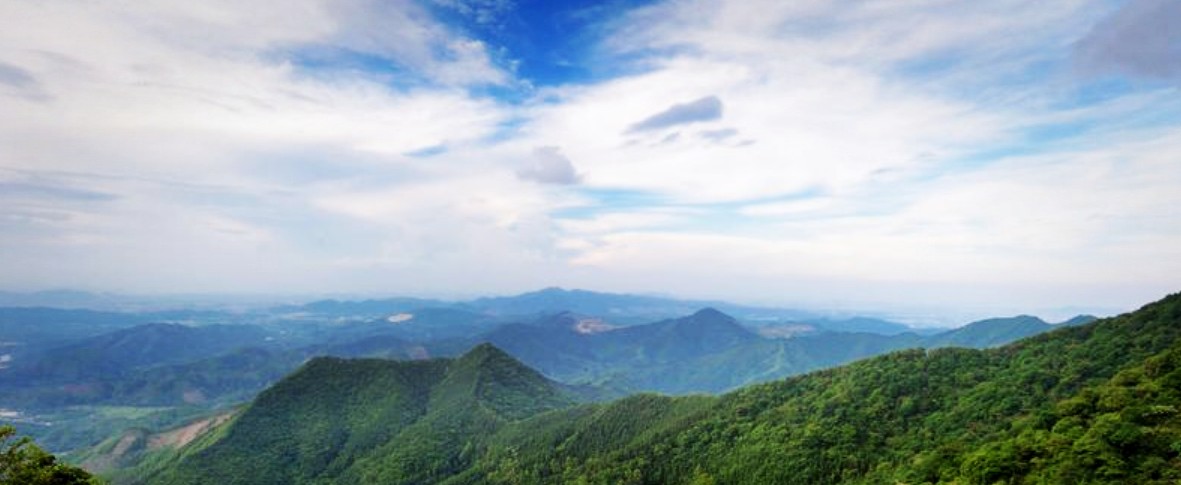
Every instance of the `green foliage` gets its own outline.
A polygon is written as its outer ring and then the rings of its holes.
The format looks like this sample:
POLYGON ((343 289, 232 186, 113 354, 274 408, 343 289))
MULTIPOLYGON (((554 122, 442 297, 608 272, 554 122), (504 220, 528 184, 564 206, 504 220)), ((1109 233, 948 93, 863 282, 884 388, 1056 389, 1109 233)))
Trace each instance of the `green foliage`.
POLYGON ((256 401, 216 440, 152 477, 151 483, 334 483, 339 481, 365 483, 432 483, 465 469, 483 449, 482 441, 506 423, 549 409, 571 405, 555 384, 491 346, 479 346, 460 359, 402 362, 368 359, 317 358, 260 395, 256 401))
POLYGON ((745 388, 720 397, 638 395, 609 403, 569 407, 554 386, 492 347, 481 347, 459 360, 403 363, 317 359, 267 392, 217 441, 158 476, 155 483, 531 483, 634 484, 695 483, 900 483, 907 484, 1178 483, 1181 475, 1181 295, 1173 295, 1133 313, 1081 326, 1063 328, 1000 348, 984 350, 950 348, 900 351, 842 367, 745 388))
POLYGON ((678 420, 652 419, 683 402, 679 399, 632 398, 605 405, 578 408, 521 422, 502 431, 466 482, 513 483, 508 477, 536 483, 685 483, 705 480, 734 483, 1172 483, 1181 467, 1175 410, 1181 407, 1181 377, 1174 372, 1181 333, 1181 297, 1176 295, 1131 314, 1082 327, 1066 328, 998 349, 983 351, 952 348, 902 351, 839 368, 746 388, 709 402, 705 407, 678 420))
POLYGON ((81 469, 57 462, 57 458, 38 447, 27 438, 15 438, 15 429, 10 426, 0 426, 0 485, 65 485, 98 483, 90 474, 81 469))
POLYGON ((1086 388, 1073 397, 1059 401, 1052 413, 1016 421, 1005 438, 982 446, 969 455, 964 468, 975 470, 980 477, 975 483, 1021 480, 1030 483, 1088 483, 1119 482, 1144 484, 1157 483, 1176 483, 1181 477, 1181 425, 1181 414, 1177 411, 1181 398, 1181 343, 1139 364, 1122 371, 1101 385, 1086 388))

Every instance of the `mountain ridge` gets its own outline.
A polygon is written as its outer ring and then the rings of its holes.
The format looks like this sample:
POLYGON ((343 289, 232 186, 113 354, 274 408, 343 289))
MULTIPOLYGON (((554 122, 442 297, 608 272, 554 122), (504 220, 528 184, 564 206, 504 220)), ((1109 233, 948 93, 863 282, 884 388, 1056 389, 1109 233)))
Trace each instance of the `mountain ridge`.
POLYGON ((437 464, 463 459, 460 452, 466 435, 484 433, 526 416, 573 404, 573 400, 554 383, 487 343, 458 358, 409 361, 316 357, 265 391, 224 430, 224 437, 193 453, 175 469, 165 470, 156 483, 186 483, 214 481, 221 483, 297 483, 332 476, 343 480, 370 482, 392 474, 410 474, 418 481, 433 479, 451 468, 437 464), (230 462, 232 469, 241 464, 243 454, 268 458, 267 466, 250 467, 250 471, 221 474, 215 470, 230 462))
MULTIPOLYGON (((560 407, 517 420, 495 421, 484 406, 459 406, 463 415, 451 415, 469 435, 437 434, 441 421, 421 420, 414 431, 439 438, 423 448, 406 446, 411 435, 397 435, 341 468, 319 468, 318 480, 402 483, 553 483, 557 482, 720 483, 833 483, 936 482, 991 483, 1035 478, 1055 483, 1107 481, 1167 483, 1181 478, 1181 451, 1171 444, 1181 439, 1181 392, 1165 383, 1181 384, 1181 294, 1173 295, 1125 315, 1078 326, 1066 326, 998 348, 983 350, 952 348, 904 350, 830 369, 748 387, 717 397, 666 397, 642 394, 607 403, 560 407), (1150 401, 1138 406, 1135 391, 1150 401)), ((150 479, 148 483, 191 483, 202 480, 177 481, 176 469, 201 470, 217 465, 244 473, 234 461, 209 462, 197 467, 199 451, 150 479)), ((470 362, 512 362, 507 354, 482 345, 470 362)), ((234 427, 205 451, 233 439, 234 427)), ((310 369, 341 360, 310 361, 310 369)), ((270 456, 255 449, 251 455, 256 462, 270 456)), ((283 465, 300 471, 302 461, 283 465)))

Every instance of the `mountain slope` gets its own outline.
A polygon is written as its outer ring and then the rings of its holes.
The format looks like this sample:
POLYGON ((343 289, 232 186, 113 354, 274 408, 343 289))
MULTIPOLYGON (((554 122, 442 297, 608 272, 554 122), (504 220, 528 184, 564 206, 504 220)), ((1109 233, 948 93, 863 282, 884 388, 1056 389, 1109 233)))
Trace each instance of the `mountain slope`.
POLYGON ((999 348, 984 350, 953 348, 907 350, 776 382, 747 387, 720 397, 638 395, 610 403, 568 407, 556 387, 491 346, 481 346, 461 359, 404 363, 318 359, 264 393, 218 440, 187 449, 187 457, 155 478, 152 483, 922 483, 1174 483, 1181 478, 1181 298, 1179 293, 1126 315, 1080 326, 1065 327, 999 348))
MULTIPOLYGON (((626 401, 574 409, 513 425, 498 435, 475 469, 455 479, 455 483, 511 483, 500 477, 516 477, 526 482, 649 483, 685 483, 695 480, 725 483, 1018 483, 1032 478, 1049 483, 1111 482, 1134 483, 1168 483, 1181 478, 1181 422, 1177 356, 1181 351, 1181 295, 1174 295, 1134 313, 1083 326, 1065 328, 992 350, 945 349, 904 351, 774 383, 749 387, 714 400, 710 406, 679 419, 637 423, 596 421, 588 416, 611 414, 614 406, 632 406, 626 401), (603 432, 613 428, 611 442, 588 442, 580 437, 603 432), (535 437, 528 441, 515 441, 520 436, 535 437)), ((669 413, 684 401, 672 399, 648 403, 650 413, 669 413)))
POLYGON ((406 362, 360 359, 316 358, 260 395, 244 413, 224 430, 224 437, 190 454, 179 465, 154 478, 151 483, 310 483, 319 480, 348 482, 419 483, 450 475, 474 458, 469 448, 477 445, 472 440, 489 435, 505 423, 572 403, 556 385, 490 345, 482 345, 455 360, 440 359, 406 362))

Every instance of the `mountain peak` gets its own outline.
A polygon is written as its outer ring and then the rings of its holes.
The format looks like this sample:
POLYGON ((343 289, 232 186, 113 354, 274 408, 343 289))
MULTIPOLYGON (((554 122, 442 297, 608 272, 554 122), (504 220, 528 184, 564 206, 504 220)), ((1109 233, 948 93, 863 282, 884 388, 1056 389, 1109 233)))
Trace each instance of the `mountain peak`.
POLYGON ((734 320, 734 318, 712 307, 705 307, 692 314, 691 318, 695 320, 700 320, 704 319, 713 320, 722 319, 732 321, 734 320))
POLYGON ((491 343, 481 343, 454 361, 434 393, 439 402, 449 406, 474 400, 508 419, 519 419, 546 410, 568 405, 570 401, 560 393, 556 385, 538 372, 522 363, 491 343))
POLYGON ((540 381, 547 381, 544 377, 509 354, 492 344, 484 342, 474 347, 463 355, 456 359, 448 372, 449 378, 453 380, 484 379, 500 380, 506 378, 512 379, 519 378, 534 379, 540 381))
POLYGON ((484 342, 477 345, 458 358, 457 361, 483 362, 492 359, 503 360, 501 359, 515 360, 510 355, 491 343, 484 342))
POLYGON ((689 316, 658 322, 652 324, 629 327, 612 332, 617 338, 647 340, 653 343, 652 355, 663 355, 666 359, 678 355, 701 355, 705 353, 718 351, 743 341, 760 338, 755 334, 741 325, 733 318, 715 309, 705 308, 689 316))

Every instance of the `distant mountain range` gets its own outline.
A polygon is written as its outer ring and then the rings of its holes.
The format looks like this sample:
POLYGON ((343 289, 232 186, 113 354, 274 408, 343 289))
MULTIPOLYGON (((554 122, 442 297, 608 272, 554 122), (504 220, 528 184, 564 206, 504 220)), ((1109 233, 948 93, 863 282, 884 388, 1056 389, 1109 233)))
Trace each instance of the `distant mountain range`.
MULTIPOLYGON (((925 347, 929 348, 953 346, 983 348, 999 345, 1059 327, 1028 316, 979 321, 957 329, 927 336, 910 333, 884 335, 864 332, 810 332, 790 338, 767 338, 742 325, 734 318, 714 309, 705 309, 687 317, 599 332, 584 332, 579 327, 587 318, 570 313, 562 313, 527 324, 505 325, 479 338, 495 344, 529 365, 556 379, 632 391, 645 390, 677 394, 697 392, 721 392, 740 386, 788 376, 836 365, 898 349, 925 347)), ((1074 325, 1095 318, 1081 317, 1070 321, 1074 325)))
MULTIPOLYGON (((1071 321, 1048 332, 988 351, 956 348, 894 352, 845 366, 740 389, 719 397, 693 396, 675 398, 641 394, 606 403, 580 404, 559 386, 491 345, 479 345, 460 358, 405 362, 316 358, 262 394, 237 415, 182 446, 158 447, 135 460, 139 465, 110 475, 118 482, 156 484, 223 483, 840 483, 1172 483, 1181 480, 1181 392, 1181 293, 1126 315, 1087 323, 1071 321)), ((593 336, 620 335, 653 341, 622 352, 644 349, 651 361, 676 360, 760 339, 720 312, 706 309, 688 317, 593 336)), ((1019 317, 1002 322, 984 321, 964 331, 941 336, 946 343, 976 335, 989 341, 1040 328, 1034 319, 1019 317)), ((533 325, 542 330, 565 327, 572 317, 566 315, 533 325)))
POLYGON ((594 316, 616 325, 642 324, 689 314, 702 308, 713 307, 742 318, 760 321, 794 320, 819 317, 814 313, 799 310, 736 305, 718 301, 688 300, 638 295, 606 293, 574 289, 548 288, 513 296, 479 298, 474 300, 453 302, 408 298, 396 298, 356 301, 323 300, 302 305, 280 307, 274 310, 324 318, 376 318, 403 313, 412 313, 426 309, 444 308, 476 314, 499 320, 530 320, 543 315, 565 312, 594 316))
POLYGON ((41 308, 0 308, 0 413, 18 413, 21 429, 54 450, 68 450, 90 445, 113 428, 142 425, 153 429, 189 417, 217 411, 249 399, 314 356, 371 357, 406 360, 459 356, 481 343, 490 342, 549 378, 577 387, 578 395, 600 399, 648 390, 673 394, 722 392, 905 348, 955 346, 985 348, 1058 327, 1031 317, 994 319, 935 334, 916 334, 904 325, 872 318, 830 319, 778 310, 725 305, 703 309, 688 302, 643 296, 605 294, 576 290, 549 289, 512 297, 488 298, 459 303, 407 298, 355 302, 329 301, 243 312, 156 309, 150 312, 127 313, 41 308), (684 312, 640 322, 640 316, 684 312), (548 311, 568 306, 579 310, 548 311))
MULTIPOLYGON (((0 325, 8 324, 16 338, 31 338, 37 345, 26 347, 0 371, 0 381, 10 388, 9 396, 0 397, 0 405, 40 406, 91 403, 177 404, 210 401, 251 392, 314 355, 361 356, 409 359, 459 354, 480 342, 491 342, 556 380, 625 392, 643 390, 673 393, 719 392, 743 385, 788 376, 902 348, 956 346, 981 348, 998 345, 1056 327, 1031 316, 984 320, 931 336, 897 332, 897 326, 871 319, 847 320, 844 328, 875 328, 883 333, 843 332, 813 328, 789 338, 767 338, 730 316, 712 308, 698 311, 691 316, 621 327, 605 324, 601 318, 565 312, 539 317, 526 323, 513 323, 458 308, 413 308, 423 300, 400 300, 396 302, 318 303, 310 305, 323 311, 367 311, 384 316, 375 320, 292 328, 280 325, 214 325, 142 324, 144 315, 49 309, 0 309, 0 325), (185 385, 148 385, 155 380, 185 385), (84 336, 64 344, 67 335, 84 336), (253 365, 230 366, 245 359, 253 365), (151 389, 168 394, 154 396, 151 389)), ((570 294, 589 299, 609 300, 581 293, 552 290, 525 298, 549 301, 570 294)), ((1094 317, 1079 317, 1065 324, 1080 324, 1094 317)))

